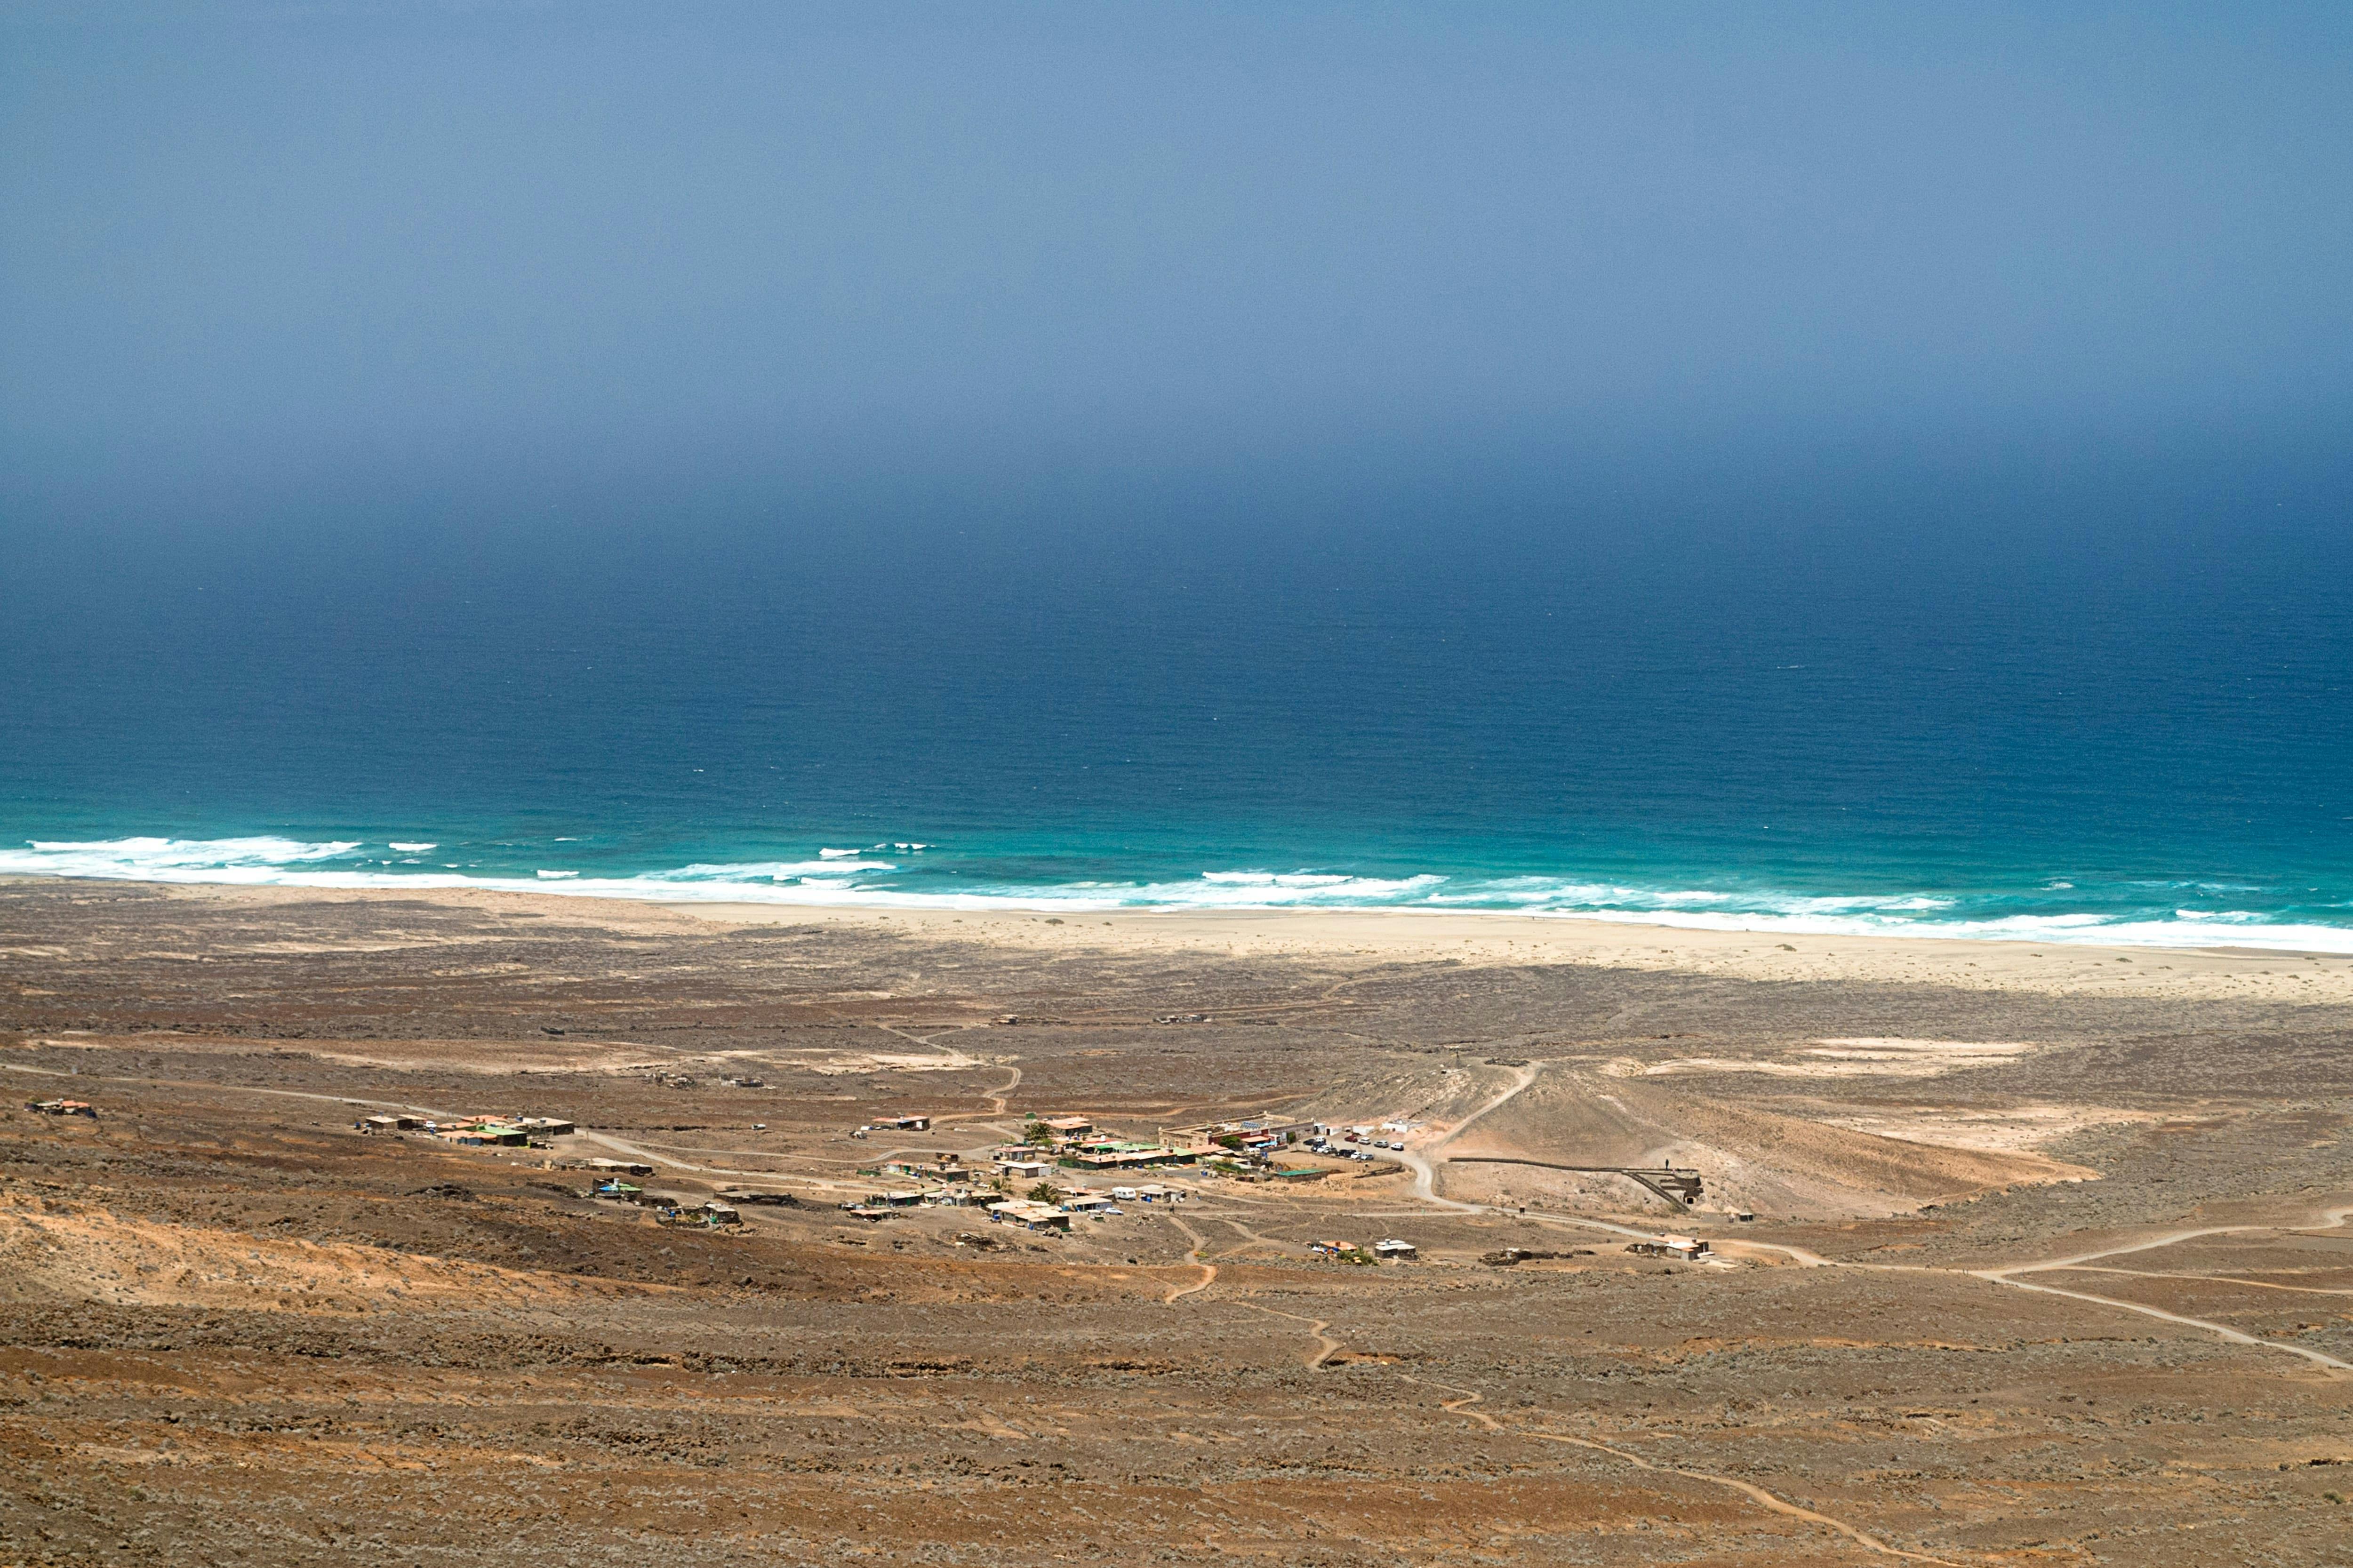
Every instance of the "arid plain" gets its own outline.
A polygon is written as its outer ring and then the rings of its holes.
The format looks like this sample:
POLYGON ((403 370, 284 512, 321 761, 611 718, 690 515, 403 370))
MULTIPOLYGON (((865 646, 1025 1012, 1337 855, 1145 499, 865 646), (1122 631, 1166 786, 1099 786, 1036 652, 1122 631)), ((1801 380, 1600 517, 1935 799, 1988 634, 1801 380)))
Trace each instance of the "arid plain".
MULTIPOLYGON (((955 914, 638 905, 483 892, 356 893, 19 880, 0 888, 0 1561, 15 1563, 926 1563, 2309 1564, 2347 1561, 2353 1512, 2353 962, 2342 957, 1757 936, 1472 917, 955 914), (1282 1154, 1290 1179, 1187 1165, 1147 1173, 1179 1195, 1035 1234, 963 1205, 856 1215, 842 1207, 913 1179, 860 1174, 902 1160, 983 1170, 1037 1120, 1075 1116, 1133 1142, 1224 1120, 1398 1127, 1368 1161, 1282 1154), (585 1195, 590 1158, 650 1167, 641 1184, 688 1205, 747 1189, 791 1196, 707 1230, 585 1195), (369 1114, 448 1121, 490 1112, 575 1123, 533 1149, 358 1131, 369 1114), (1689 1214, 1615 1169, 1697 1171, 1689 1214), (1314 1242, 1410 1242, 1411 1261, 1334 1262, 1314 1242), (1708 1241, 1695 1261, 1626 1250, 1664 1232, 1708 1241), (27 1110, 58 1097, 90 1103, 95 1118, 27 1110), (920 1115, 923 1131, 852 1131, 920 1115)), ((1140 1180, 1053 1168, 1066 1189, 1140 1180)))

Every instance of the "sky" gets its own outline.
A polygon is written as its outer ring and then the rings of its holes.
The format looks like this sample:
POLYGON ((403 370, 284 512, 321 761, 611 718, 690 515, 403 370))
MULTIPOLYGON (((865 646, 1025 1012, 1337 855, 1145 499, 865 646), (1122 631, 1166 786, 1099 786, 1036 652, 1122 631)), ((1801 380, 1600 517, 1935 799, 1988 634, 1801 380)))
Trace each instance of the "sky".
POLYGON ((2353 11, 2340 5, 939 5, 30 4, 0 26, 0 470, 21 521, 204 494, 215 509, 364 475, 490 486, 547 475, 782 484, 1053 484, 1087 472, 1174 474, 1369 463, 1443 475, 1559 458, 1680 474, 1757 453, 2093 449, 2119 453, 2341 445, 2353 381, 2353 11))
POLYGON ((2182 864, 2345 865, 2353 549, 2353 9, 2337 5, 1003 4, 705 0, 16 0, 0 13, 0 817, 84 834, 260 828, 522 807, 664 820, 733 778, 739 823, 934 795, 1003 824, 1187 805, 1200 821, 1446 820, 1533 836, 1604 819, 1782 834, 1805 816, 1833 847, 1866 816, 1908 844, 2101 857, 2166 825, 2182 864))

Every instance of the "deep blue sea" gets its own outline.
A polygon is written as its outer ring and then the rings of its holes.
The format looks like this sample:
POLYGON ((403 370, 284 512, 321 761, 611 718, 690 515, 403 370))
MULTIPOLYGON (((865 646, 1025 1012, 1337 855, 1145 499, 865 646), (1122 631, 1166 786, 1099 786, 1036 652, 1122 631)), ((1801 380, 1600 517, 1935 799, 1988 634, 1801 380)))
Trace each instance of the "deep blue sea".
POLYGON ((2166 467, 2151 460, 2089 472, 1797 469, 1760 481, 1731 471, 1662 490, 1575 472, 1343 483, 1043 483, 972 505, 944 485, 776 500, 751 486, 539 496, 493 485, 447 496, 416 485, 296 488, 253 503, 143 501, 93 520, 50 516, 16 532, 0 716, 0 872, 328 886, 476 885, 669 899, 1019 908, 1389 906, 1551 913, 1693 926, 2353 950, 2353 558, 2343 468, 2166 467))

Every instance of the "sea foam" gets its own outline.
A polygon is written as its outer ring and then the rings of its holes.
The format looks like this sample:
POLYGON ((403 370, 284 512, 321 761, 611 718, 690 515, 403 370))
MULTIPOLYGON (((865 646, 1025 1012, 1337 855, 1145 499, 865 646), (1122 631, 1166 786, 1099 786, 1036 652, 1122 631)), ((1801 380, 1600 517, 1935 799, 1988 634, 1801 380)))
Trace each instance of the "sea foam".
MULTIPOLYGON (((472 888, 667 901, 1080 913, 1125 910, 1388 909, 1525 914, 1694 930, 2175 947, 2215 946, 2353 953, 2353 910, 2322 910, 2323 919, 2284 919, 2240 909, 2202 910, 2145 898, 2151 889, 2189 890, 2195 883, 2117 884, 2109 908, 2049 907, 2056 893, 2046 881, 2010 894, 1953 894, 1921 890, 1826 895, 1766 888, 1651 887, 1570 877, 1423 873, 1377 876, 1319 868, 1218 868, 1179 878, 1011 880, 983 863, 928 856, 908 867, 854 850, 818 849, 815 858, 700 862, 622 875, 586 867, 501 870, 461 863, 430 870, 394 869, 357 855, 358 841, 312 841, 265 836, 201 839, 137 837, 90 841, 38 840, 0 853, 0 874, 190 883, 365 889, 472 888)), ((2093 902, 2093 892, 2072 889, 2070 897, 2093 902)))

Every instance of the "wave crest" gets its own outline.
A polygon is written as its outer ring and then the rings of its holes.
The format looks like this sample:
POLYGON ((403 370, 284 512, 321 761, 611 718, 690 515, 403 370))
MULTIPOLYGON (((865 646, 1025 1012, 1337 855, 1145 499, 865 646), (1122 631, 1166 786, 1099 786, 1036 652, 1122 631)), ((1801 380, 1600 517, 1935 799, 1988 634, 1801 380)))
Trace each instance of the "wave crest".
POLYGON ((1224 868, 1166 879, 1011 879, 992 873, 988 863, 931 854, 908 866, 861 851, 822 849, 811 859, 700 862, 627 874, 606 874, 585 865, 498 873, 461 862, 431 868, 363 856, 361 842, 256 836, 206 839, 134 837, 100 840, 37 840, 0 852, 0 874, 190 883, 364 889, 459 887, 650 900, 1080 913, 1124 910, 1387 909, 1508 913, 1714 931, 1990 940, 2176 947, 2217 946, 2353 953, 2353 923, 2332 923, 2336 907, 2274 913, 2241 909, 2201 910, 2148 902, 2133 889, 2184 884, 2131 883, 2060 893, 2056 879, 2008 893, 1806 893, 1767 888, 1646 887, 1566 876, 1440 874, 1370 875, 1322 868, 1224 868))

